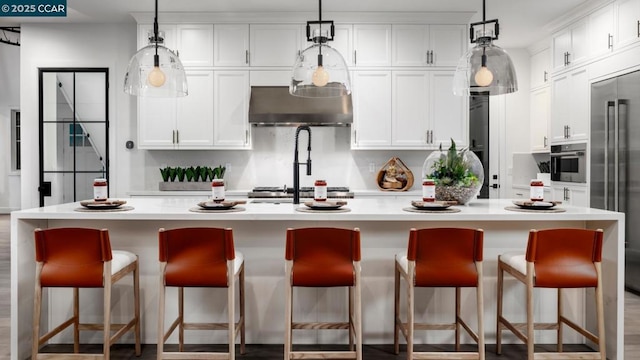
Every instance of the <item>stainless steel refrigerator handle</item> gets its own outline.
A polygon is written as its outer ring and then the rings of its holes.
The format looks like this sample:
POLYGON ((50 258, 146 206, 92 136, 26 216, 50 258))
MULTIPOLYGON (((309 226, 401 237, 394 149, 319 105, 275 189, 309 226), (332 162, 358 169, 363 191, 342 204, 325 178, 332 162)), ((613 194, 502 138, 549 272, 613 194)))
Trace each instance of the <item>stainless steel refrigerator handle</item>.
POLYGON ((604 142, 604 209, 608 211, 608 195, 609 197, 608 190, 608 164, 609 162, 608 155, 609 137, 608 139, 609 125, 609 110, 611 107, 615 107, 615 102, 611 101, 606 101, 605 105, 604 142))
POLYGON ((615 99, 615 107, 614 130, 614 168, 614 203, 615 211, 619 211, 619 147, 619 127, 620 105, 624 103, 622 100, 622 103, 619 99, 615 99))

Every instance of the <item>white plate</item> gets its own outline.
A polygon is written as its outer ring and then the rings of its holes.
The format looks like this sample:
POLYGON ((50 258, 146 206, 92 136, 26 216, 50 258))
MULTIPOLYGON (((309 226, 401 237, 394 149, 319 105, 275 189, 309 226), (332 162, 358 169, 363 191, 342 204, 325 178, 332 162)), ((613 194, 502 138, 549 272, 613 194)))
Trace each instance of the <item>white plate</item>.
POLYGON ((412 206, 418 209, 433 210, 440 210, 450 208, 451 204, 445 202, 433 201, 435 202, 415 201, 415 200, 411 202, 412 206))

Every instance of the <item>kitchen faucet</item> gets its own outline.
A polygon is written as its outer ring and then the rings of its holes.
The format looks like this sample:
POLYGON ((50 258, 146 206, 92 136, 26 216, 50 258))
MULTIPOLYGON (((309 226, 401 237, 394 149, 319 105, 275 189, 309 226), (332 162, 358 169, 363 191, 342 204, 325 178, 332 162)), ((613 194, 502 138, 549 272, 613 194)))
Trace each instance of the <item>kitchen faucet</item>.
POLYGON ((311 131, 309 126, 304 125, 297 127, 295 137, 295 146, 293 168, 293 204, 300 204, 300 197, 299 193, 300 189, 299 178, 300 177, 299 170, 300 165, 306 165, 306 170, 307 175, 311 175, 311 161, 310 157, 311 145, 311 131), (298 157, 298 142, 299 134, 302 130, 306 130, 308 133, 308 147, 307 145, 308 157, 306 163, 300 163, 298 157))

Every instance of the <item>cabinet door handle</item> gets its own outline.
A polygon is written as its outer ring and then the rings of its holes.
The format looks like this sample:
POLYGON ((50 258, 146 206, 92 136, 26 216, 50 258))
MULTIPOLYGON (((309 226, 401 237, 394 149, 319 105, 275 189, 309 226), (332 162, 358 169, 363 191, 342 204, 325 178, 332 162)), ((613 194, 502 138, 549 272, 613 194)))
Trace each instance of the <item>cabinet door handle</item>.
POLYGON ((612 49, 613 47, 613 36, 612 34, 608 34, 608 49, 612 49))
POLYGON ((571 132, 570 127, 571 126, 567 125, 567 138, 571 138, 571 132))
POLYGON ((640 20, 638 20, 637 23, 637 37, 640 37, 640 20))
POLYGON ((434 64, 434 55, 433 50, 430 50, 429 53, 429 64, 434 64))
POLYGON ((354 50, 353 55, 353 60, 355 66, 357 63, 357 50, 354 50))
POLYGON ((354 129, 353 135, 354 137, 354 141, 353 141, 356 146, 358 144, 357 137, 357 130, 354 129))
POLYGON ((570 54, 571 56, 570 52, 567 52, 567 65, 570 65, 571 63, 572 62, 568 59, 570 59, 570 54))
POLYGON ((426 51, 425 55, 426 59, 425 63, 428 64, 429 64, 429 51, 426 51))
POLYGON ((175 144, 176 141, 175 136, 176 138, 175 130, 172 130, 172 144, 175 144))
POLYGON ((249 64, 249 50, 245 50, 245 63, 248 64, 249 64))
POLYGON ((248 143, 249 137, 249 130, 245 130, 245 145, 249 144, 248 143))
POLYGON ((176 56, 179 57, 180 57, 179 52, 179 50, 176 50, 176 56))
POLYGON ((543 81, 546 82, 548 81, 548 73, 549 72, 545 71, 543 73, 543 81))
POLYGON ((544 136, 543 139, 543 146, 546 148, 548 145, 548 140, 547 136, 544 136))

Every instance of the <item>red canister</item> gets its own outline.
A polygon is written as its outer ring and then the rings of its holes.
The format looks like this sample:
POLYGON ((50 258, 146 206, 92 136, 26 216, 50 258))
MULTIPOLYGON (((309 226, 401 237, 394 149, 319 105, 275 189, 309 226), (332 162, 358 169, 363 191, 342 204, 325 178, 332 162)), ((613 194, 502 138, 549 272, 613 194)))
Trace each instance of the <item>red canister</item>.
POLYGON ((325 180, 316 180, 314 186, 314 200, 317 201, 326 201, 327 199, 327 184, 325 180))
POLYGON ((534 179, 530 181, 530 200, 533 201, 542 201, 544 198, 544 183, 542 180, 534 179))
POLYGON ((225 197, 225 193, 224 180, 222 179, 216 179, 212 180, 212 200, 215 202, 220 202, 224 201, 225 197))
POLYGON ((435 200, 435 181, 432 179, 424 179, 422 185, 422 197, 424 202, 434 202, 435 200))
POLYGON ((93 185, 94 201, 106 201, 108 197, 108 191, 107 180, 103 178, 96 178, 98 179, 94 179, 93 185))

